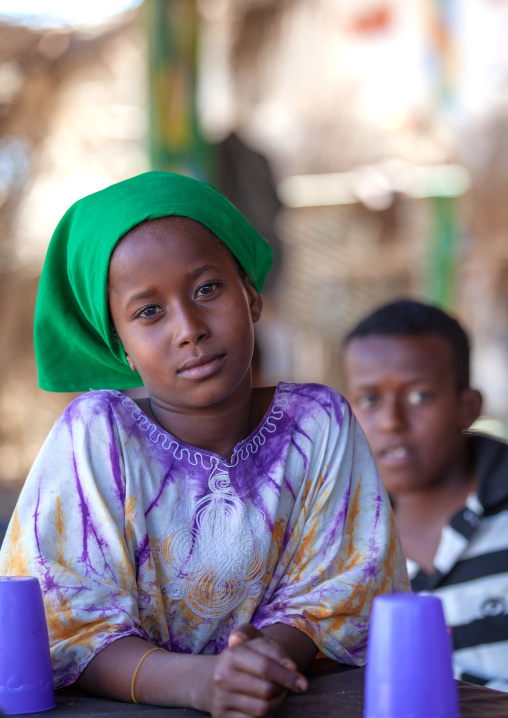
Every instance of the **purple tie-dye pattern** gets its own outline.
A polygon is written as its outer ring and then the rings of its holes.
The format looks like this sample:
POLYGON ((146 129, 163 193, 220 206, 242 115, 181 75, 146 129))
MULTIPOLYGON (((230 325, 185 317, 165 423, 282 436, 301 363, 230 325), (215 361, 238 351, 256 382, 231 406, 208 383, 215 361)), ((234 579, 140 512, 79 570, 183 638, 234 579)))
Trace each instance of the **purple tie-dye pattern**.
POLYGON ((109 443, 109 456, 113 480, 115 485, 119 502, 123 505, 125 504, 125 484, 122 478, 122 473, 119 448, 116 438, 113 431, 113 423, 107 423, 106 426, 107 426, 109 443))
POLYGON ((300 446, 298 442, 299 434, 303 434, 304 438, 309 438, 305 432, 296 430, 294 434, 291 438, 291 444, 300 455, 306 465, 307 465, 308 461, 304 448, 300 446))
POLYGON ((153 500, 148 506, 145 511, 145 516, 147 516, 154 508, 158 506, 161 499, 161 497, 166 486, 172 479, 171 472, 173 468, 173 464, 164 475, 160 484, 159 490, 153 500))
POLYGON ((114 578, 114 572, 108 562, 106 550, 108 549, 107 543, 100 535, 92 520, 89 506, 86 500, 82 485, 76 467, 75 455, 73 457, 73 462, 75 470, 75 481, 77 493, 79 497, 79 505, 82 523, 82 554, 76 561, 85 565, 85 576, 100 576, 101 581, 107 576, 114 578), (100 571, 98 571, 91 557, 91 553, 89 543, 91 539, 94 539, 104 561, 100 571))
POLYGON ((37 494, 34 512, 33 513, 33 522, 35 541, 37 548, 38 558, 42 563, 44 559, 42 556, 39 538, 38 525, 39 509, 41 497, 41 482, 38 482, 37 490, 37 494))
POLYGON ((147 533, 144 538, 141 542, 139 547, 138 560, 140 566, 144 564, 150 560, 151 552, 150 543, 150 539, 147 533))
POLYGON ((315 384, 297 385, 283 383, 278 386, 267 415, 252 435, 235 447, 231 461, 184 444, 151 422, 132 400, 117 391, 92 392, 75 400, 55 425, 26 482, 17 509, 21 534, 11 526, 0 555, 0 572, 15 572, 17 557, 23 555, 24 568, 40 578, 45 597, 56 686, 74 682, 96 652, 121 637, 134 634, 174 652, 214 654, 224 649, 233 626, 248 620, 259 628, 278 622, 293 625, 308 634, 325 654, 341 661, 361 664, 365 657, 366 635, 371 602, 376 593, 407 590, 405 564, 393 526, 391 511, 365 439, 343 397, 327 387, 315 384), (210 587, 219 578, 235 597, 229 605, 210 587), (56 515, 55 498, 61 505, 56 515))
POLYGON ((39 511, 39 507, 41 496, 41 482, 39 481, 37 487, 37 495, 35 511, 33 515, 34 521, 33 525, 35 544, 37 548, 37 556, 34 555, 34 560, 37 561, 39 568, 39 574, 38 576, 42 591, 46 592, 58 590, 64 592, 68 592, 72 591, 78 593, 86 589, 82 586, 77 585, 69 587, 60 585, 57 581, 55 576, 51 570, 51 564, 42 554, 39 539, 39 528, 38 523, 39 511))
POLYGON ((33 524, 35 541, 37 548, 37 555, 35 559, 38 563, 41 574, 40 581, 42 590, 52 590, 59 587, 53 576, 48 565, 48 563, 42 554, 39 538, 39 528, 38 524, 40 500, 41 500, 41 487, 39 482, 37 489, 37 495, 36 504, 33 516, 33 524))

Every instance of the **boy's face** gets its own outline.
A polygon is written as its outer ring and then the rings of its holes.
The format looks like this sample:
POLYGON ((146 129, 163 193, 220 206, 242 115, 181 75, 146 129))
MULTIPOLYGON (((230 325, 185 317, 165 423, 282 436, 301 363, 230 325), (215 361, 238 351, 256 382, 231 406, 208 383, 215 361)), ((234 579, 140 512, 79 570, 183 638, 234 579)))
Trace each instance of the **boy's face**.
POLYGON ((344 365, 348 399, 368 439, 383 480, 389 492, 394 494, 423 489, 446 481, 463 465, 465 446, 462 433, 477 417, 481 408, 481 398, 478 392, 468 388, 458 392, 452 347, 444 338, 433 336, 372 336, 354 338, 345 348, 344 365))
POLYGON ((166 217, 135 228, 116 247, 111 258, 109 274, 111 315, 131 367, 138 371, 149 394, 161 407, 178 412, 186 412, 217 404, 232 398, 240 387, 250 386, 249 368, 253 351, 253 323, 259 319, 263 302, 249 280, 241 277, 229 252, 202 224, 186 218, 166 217))

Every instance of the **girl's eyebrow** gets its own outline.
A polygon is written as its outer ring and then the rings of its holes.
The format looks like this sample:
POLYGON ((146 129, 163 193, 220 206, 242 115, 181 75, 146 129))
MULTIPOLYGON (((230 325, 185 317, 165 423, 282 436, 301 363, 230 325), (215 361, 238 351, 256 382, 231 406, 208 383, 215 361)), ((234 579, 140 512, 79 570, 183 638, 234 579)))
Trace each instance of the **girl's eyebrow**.
MULTIPOLYGON (((142 300, 152 297, 157 292, 157 288, 149 287, 145 289, 138 292, 130 297, 129 298, 126 303, 126 308, 129 308, 131 304, 135 303, 142 300)), ((217 265, 208 264, 197 268, 189 272, 191 278, 195 279, 207 271, 213 270, 214 271, 220 269, 217 265)))
POLYGON ((195 278, 199 276, 205 272, 211 270, 216 270, 220 269, 220 267, 216 265, 211 264, 207 264, 195 269, 190 272, 190 275, 195 278))
POLYGON ((147 289, 139 292, 133 295, 127 300, 126 304, 126 308, 129 308, 131 304, 136 303, 139 301, 153 296, 154 291, 151 287, 147 289))

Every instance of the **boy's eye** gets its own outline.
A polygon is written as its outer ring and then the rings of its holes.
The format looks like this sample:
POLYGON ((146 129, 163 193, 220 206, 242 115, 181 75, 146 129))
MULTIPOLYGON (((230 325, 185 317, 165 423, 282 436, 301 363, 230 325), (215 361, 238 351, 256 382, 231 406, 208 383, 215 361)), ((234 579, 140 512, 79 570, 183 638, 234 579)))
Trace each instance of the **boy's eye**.
POLYGON ((141 310, 137 315, 137 317, 150 318, 154 316, 162 311, 161 307, 154 305, 149 305, 141 310))
POLYGON ((423 390, 411 390, 407 395, 407 401, 409 405, 415 406, 419 406, 423 405, 428 404, 433 400, 433 396, 431 392, 423 390))
POLYGON ((196 292, 196 297, 204 296, 208 296, 214 293, 221 284, 218 282, 207 282, 199 287, 196 292))
POLYGON ((356 404, 359 409, 363 411, 369 410, 374 408, 378 402, 378 397, 373 394, 368 394, 360 397, 356 400, 356 404))

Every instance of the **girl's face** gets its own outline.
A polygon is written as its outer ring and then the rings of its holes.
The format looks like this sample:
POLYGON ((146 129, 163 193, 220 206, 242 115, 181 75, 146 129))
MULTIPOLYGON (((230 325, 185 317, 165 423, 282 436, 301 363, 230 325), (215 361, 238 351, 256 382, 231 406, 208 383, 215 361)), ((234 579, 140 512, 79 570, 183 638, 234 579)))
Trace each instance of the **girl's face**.
POLYGON ((260 317, 263 302, 249 279, 241 277, 228 250, 199 222, 184 217, 164 217, 134 228, 116 247, 111 258, 109 272, 109 300, 111 315, 131 368, 138 371, 151 398, 163 408, 179 412, 213 406, 234 397, 235 393, 250 384, 250 365, 254 344, 253 325, 260 317))

